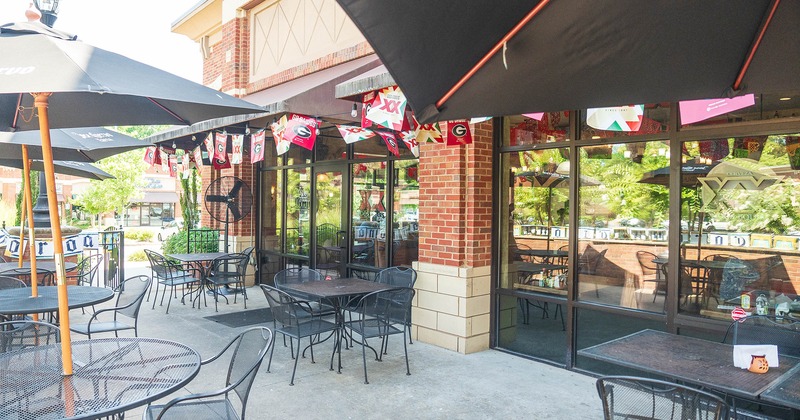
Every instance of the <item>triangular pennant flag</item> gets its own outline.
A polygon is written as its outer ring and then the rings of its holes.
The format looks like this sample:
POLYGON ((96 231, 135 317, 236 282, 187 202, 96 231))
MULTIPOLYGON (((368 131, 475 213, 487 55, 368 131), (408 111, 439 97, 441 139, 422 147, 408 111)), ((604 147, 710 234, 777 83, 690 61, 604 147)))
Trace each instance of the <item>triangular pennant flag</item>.
POLYGON ((599 108, 591 108, 587 109, 586 120, 588 126, 601 130, 631 132, 638 131, 642 122, 644 110, 644 105, 630 105, 626 106, 599 108))
POLYGON ((243 159, 243 146, 244 136, 240 134, 236 134, 231 136, 232 140, 232 145, 231 164, 241 164, 243 159))
POLYGON ((370 128, 373 124, 371 120, 366 117, 371 107, 373 99, 374 101, 376 94, 375 90, 367 93, 365 93, 362 97, 361 128, 370 128))
POLYGON ((383 139, 387 146, 387 148, 395 157, 400 155, 398 146, 395 135, 393 133, 385 132, 377 132, 378 135, 383 139))
POLYGON ((169 156, 163 148, 159 148, 159 153, 161 165, 162 172, 167 173, 169 173, 170 169, 169 160, 169 156))
POLYGON ((414 130, 405 131, 401 132, 401 137, 403 142, 415 157, 419 157, 419 147, 416 136, 416 132, 414 130))
POLYGON ((287 121, 287 116, 283 115, 279 120, 271 124, 271 130, 273 134, 273 138, 275 143, 277 155, 281 155, 288 152, 290 145, 290 141, 286 140, 284 137, 287 121))
POLYGON ((532 119, 537 121, 541 121, 543 119, 544 115, 543 111, 538 113, 533 113, 521 114, 524 116, 532 119))
POLYGON ((336 125, 336 126, 343 138, 345 143, 349 144, 364 140, 368 138, 372 137, 376 134, 371 130, 356 126, 342 125, 336 125))
POLYGON ((463 145, 472 143, 472 137, 470 128, 468 122, 464 119, 459 121, 449 121, 447 124, 448 129, 446 142, 448 146, 455 145, 463 145))
POLYGON ((221 133, 215 133, 215 150, 213 156, 213 160, 227 161, 227 135, 226 131, 221 133))
POLYGON ((403 122, 407 102, 405 96, 398 86, 390 86, 379 90, 369 109, 367 110, 366 117, 378 126, 385 127, 392 130, 401 131, 403 128, 403 122))
POLYGON ((180 172, 181 172, 183 179, 188 179, 190 174, 191 167, 190 162, 191 158, 189 153, 184 153, 182 157, 182 167, 180 172))
POLYGON ((147 147, 145 153, 144 158, 144 162, 148 163, 151 167, 154 165, 156 148, 155 146, 150 146, 152 147, 147 147))
POLYGON ((230 160, 227 157, 227 153, 224 159, 220 159, 214 158, 213 161, 213 166, 215 170, 218 170, 230 168, 231 166, 230 160))
POLYGON ((213 133, 209 132, 203 142, 205 146, 209 161, 212 161, 215 151, 213 133))
POLYGON ((264 156, 265 130, 261 130, 251 135, 251 163, 256 163, 263 160, 264 156))
POLYGON ((443 143, 443 138, 438 123, 433 123, 431 124, 421 124, 417 126, 416 132, 416 136, 418 143, 428 143, 426 142, 443 143))
POLYGON ((199 145, 193 150, 195 166, 199 168, 203 165, 202 154, 201 148, 199 145))
POLYGON ((283 134, 283 138, 308 150, 312 150, 316 139, 319 122, 314 118, 298 114, 291 114, 286 124, 285 130, 283 134))
POLYGON ((471 124, 476 124, 490 120, 493 117, 474 117, 469 120, 470 125, 471 124))
POLYGON ((177 156, 173 155, 168 156, 169 164, 169 173, 170 177, 176 177, 178 172, 178 161, 177 156))

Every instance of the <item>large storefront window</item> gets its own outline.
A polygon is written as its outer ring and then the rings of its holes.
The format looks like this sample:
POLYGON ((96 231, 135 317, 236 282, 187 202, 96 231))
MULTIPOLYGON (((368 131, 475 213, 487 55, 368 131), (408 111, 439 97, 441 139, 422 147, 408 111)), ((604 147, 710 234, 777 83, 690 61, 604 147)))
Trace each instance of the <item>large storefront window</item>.
POLYGON ((419 230, 419 200, 418 161, 414 160, 395 161, 394 180, 394 202, 392 211, 393 219, 393 251, 391 255, 391 262, 393 266, 411 266, 412 262, 418 260, 419 230))
POLYGON ((580 147, 579 209, 578 250, 578 299, 611 305, 657 312, 664 312, 667 281, 658 264, 659 259, 667 253, 667 234, 669 199, 668 189, 669 173, 669 150, 663 141, 653 141, 580 147))
POLYGON ((738 306, 752 313, 775 315, 787 314, 800 289, 800 279, 792 268, 799 264, 798 247, 800 232, 800 183, 797 175, 800 170, 800 134, 719 138, 682 143, 681 186, 681 261, 679 273, 679 312, 729 321, 733 309, 738 306))
POLYGON ((351 236, 353 241, 350 261, 359 267, 354 268, 354 273, 359 276, 368 276, 375 271, 368 268, 382 268, 387 266, 386 241, 386 230, 387 216, 386 201, 387 161, 380 162, 359 163, 351 166, 352 170, 352 232, 351 236))

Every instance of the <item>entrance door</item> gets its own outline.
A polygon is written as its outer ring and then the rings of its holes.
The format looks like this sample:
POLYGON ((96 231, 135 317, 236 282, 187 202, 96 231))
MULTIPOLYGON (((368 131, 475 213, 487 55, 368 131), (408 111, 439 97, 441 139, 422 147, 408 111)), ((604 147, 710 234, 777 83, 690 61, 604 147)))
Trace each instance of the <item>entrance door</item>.
POLYGON ((344 262, 346 254, 346 249, 342 248, 346 242, 341 237, 346 233, 343 214, 343 165, 332 167, 319 168, 315 173, 315 230, 314 244, 316 269, 327 276, 340 277, 344 274, 344 262))

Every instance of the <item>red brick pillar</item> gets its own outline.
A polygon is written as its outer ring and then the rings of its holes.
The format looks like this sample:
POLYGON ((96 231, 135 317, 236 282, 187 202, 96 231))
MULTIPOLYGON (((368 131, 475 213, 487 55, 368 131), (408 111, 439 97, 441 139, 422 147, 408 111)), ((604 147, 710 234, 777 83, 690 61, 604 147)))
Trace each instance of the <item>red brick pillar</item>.
MULTIPOLYGON (((420 148, 420 209, 419 224, 420 234, 417 292, 413 318, 415 336, 420 340, 463 353, 469 353, 489 348, 489 332, 492 198, 492 122, 487 122, 472 126, 473 144, 463 146, 447 146, 443 144, 423 144, 420 148)), ((441 123, 442 132, 446 132, 447 124, 441 123)))

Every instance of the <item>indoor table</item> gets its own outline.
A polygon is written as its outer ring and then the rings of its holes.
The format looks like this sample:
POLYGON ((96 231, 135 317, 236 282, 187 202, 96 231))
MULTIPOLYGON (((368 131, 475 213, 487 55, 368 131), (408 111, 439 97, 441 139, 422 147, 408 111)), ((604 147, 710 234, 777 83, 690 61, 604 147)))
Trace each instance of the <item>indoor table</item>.
MULTIPOLYGON (((29 287, 0 290, 0 315, 21 315, 39 313, 48 313, 58 311, 58 286, 39 286, 37 290, 39 295, 33 298, 29 287)), ((88 286, 67 286, 68 302, 69 309, 75 309, 95 305, 110 300, 114 297, 114 290, 107 288, 88 286)))
POLYGON ((786 374, 800 364, 800 359, 780 354, 779 367, 771 367, 767 373, 758 374, 733 366, 733 346, 692 337, 646 329, 636 333, 577 351, 578 355, 641 371, 744 398, 758 400, 767 390, 792 376, 786 374))
POLYGON ((152 338, 108 338, 72 342, 73 364, 73 376, 62 376, 61 344, 33 347, 0 355, 0 418, 24 420, 73 419, 95 419, 115 415, 146 404, 168 395, 189 383, 200 370, 200 356, 196 351, 180 343, 152 338))

